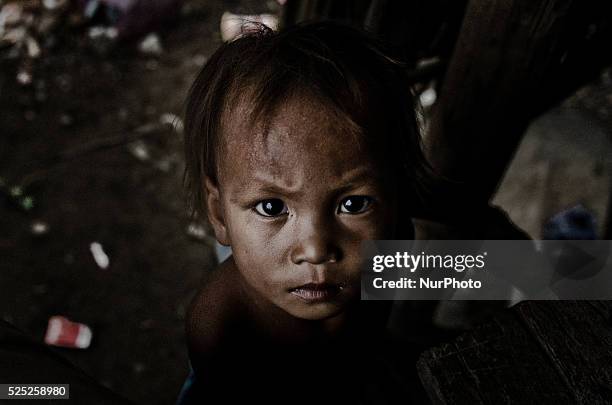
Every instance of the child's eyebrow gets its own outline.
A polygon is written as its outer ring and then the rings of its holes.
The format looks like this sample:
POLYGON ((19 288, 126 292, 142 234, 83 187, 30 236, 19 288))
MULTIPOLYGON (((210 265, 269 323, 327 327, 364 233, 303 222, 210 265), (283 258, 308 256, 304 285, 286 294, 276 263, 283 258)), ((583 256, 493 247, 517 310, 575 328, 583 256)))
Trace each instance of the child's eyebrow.
MULTIPOLYGON (((334 188, 336 192, 341 193, 357 187, 365 183, 370 182, 376 183, 380 180, 373 174, 374 172, 368 164, 346 172, 340 178, 335 186, 331 183, 330 188, 334 188)), ((273 177, 262 173, 255 174, 247 188, 256 187, 260 191, 284 195, 290 197, 300 197, 309 190, 303 190, 298 187, 284 187, 277 182, 273 177)))

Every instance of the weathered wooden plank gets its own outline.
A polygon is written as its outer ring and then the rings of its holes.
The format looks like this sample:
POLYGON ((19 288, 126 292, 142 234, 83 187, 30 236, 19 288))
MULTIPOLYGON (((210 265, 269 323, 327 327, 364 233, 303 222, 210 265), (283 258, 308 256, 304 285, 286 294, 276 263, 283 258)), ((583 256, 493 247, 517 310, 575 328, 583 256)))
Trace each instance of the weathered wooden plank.
POLYGON ((560 375, 573 390, 582 404, 608 404, 612 402, 612 328, 609 320, 609 316, 601 302, 592 304, 586 301, 571 301, 569 302, 542 302, 518 306, 516 310, 522 320, 549 357, 560 375))
POLYGON ((575 403, 576 399, 570 387, 560 377, 555 367, 535 339, 512 311, 506 311, 491 321, 462 336, 452 343, 425 352, 417 364, 419 375, 428 394, 434 404, 494 404, 509 403, 516 404, 557 403, 562 404, 575 403))
POLYGON ((610 321, 612 301, 548 301, 522 303, 448 345, 430 350, 422 355, 417 366, 422 381, 433 402, 439 404, 451 404, 472 403, 478 404, 501 403, 525 404, 541 402, 545 403, 612 404, 612 325, 610 321))

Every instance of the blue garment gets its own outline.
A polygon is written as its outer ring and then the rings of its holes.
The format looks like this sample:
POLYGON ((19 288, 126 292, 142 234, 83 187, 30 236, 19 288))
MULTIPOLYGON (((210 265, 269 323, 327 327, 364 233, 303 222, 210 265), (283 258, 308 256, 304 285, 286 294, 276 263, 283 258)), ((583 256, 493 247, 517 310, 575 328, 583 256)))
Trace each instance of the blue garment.
POLYGON ((193 387, 195 380, 195 375, 190 365, 190 371, 188 376, 184 383, 180 392, 177 400, 176 405, 185 405, 194 404, 194 396, 193 387))
POLYGON ((542 239, 547 240, 597 240, 597 228, 594 216, 582 205, 578 205, 563 211, 555 215, 545 223, 543 228, 542 239))

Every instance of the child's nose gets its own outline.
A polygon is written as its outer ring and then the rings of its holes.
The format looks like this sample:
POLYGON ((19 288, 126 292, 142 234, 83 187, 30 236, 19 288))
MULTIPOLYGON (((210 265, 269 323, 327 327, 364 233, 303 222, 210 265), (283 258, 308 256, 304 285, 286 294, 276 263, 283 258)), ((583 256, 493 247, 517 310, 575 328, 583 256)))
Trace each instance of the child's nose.
POLYGON ((308 263, 317 265, 320 264, 338 262, 341 258, 341 252, 335 240, 332 221, 321 219, 307 221, 301 228, 298 235, 297 242, 291 252, 291 260, 296 264, 308 263))

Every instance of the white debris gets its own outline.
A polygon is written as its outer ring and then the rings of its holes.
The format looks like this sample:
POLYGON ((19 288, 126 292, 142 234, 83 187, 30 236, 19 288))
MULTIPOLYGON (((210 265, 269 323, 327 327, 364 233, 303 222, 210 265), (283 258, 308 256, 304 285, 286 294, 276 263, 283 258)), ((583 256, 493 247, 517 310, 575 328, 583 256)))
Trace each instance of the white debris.
POLYGON ((92 26, 88 31, 88 35, 90 39, 94 40, 98 39, 103 38, 110 40, 116 39, 118 35, 118 31, 116 27, 96 26, 92 26))
POLYGON ((132 155, 141 161, 147 161, 151 158, 149 150, 146 144, 141 140, 133 142, 128 145, 128 149, 132 155))
POLYGON ((94 26, 88 29, 89 44, 93 50, 103 55, 107 54, 116 44, 119 33, 117 27, 98 26, 94 26))
POLYGON ((420 94, 420 102, 423 107, 428 107, 432 106, 435 102, 437 98, 436 90, 432 88, 428 88, 420 94))
POLYGON ((49 228, 48 224, 42 221, 34 221, 31 225, 31 233, 37 236, 41 236, 47 234, 49 230, 49 228))
POLYGON ((13 2, 5 5, 1 8, 0 13, 0 31, 7 27, 13 26, 19 23, 22 18, 23 13, 23 9, 21 5, 17 2, 13 2))
POLYGON ((90 250, 96 264, 102 269, 107 269, 110 263, 108 255, 105 253, 101 244, 97 242, 92 242, 90 245, 90 250))
POLYGON ((38 43, 33 37, 29 36, 26 38, 27 52, 29 57, 34 59, 40 57, 41 53, 41 49, 38 43))
POLYGON ((32 82, 32 77, 31 73, 24 69, 18 72, 16 78, 18 83, 25 86, 31 84, 32 82))
POLYGON ((62 8, 67 4, 67 0, 43 0, 42 3, 44 7, 48 10, 54 10, 62 8))
POLYGON ((191 222, 187 227, 186 230, 187 235, 188 235, 193 238, 199 240, 205 240, 207 236, 207 233, 205 229, 202 225, 195 222, 191 222))
POLYGON ((13 45, 17 44, 21 44, 25 40, 27 33, 26 27, 17 27, 5 31, 1 33, 0 39, 0 43, 5 44, 13 45))
POLYGON ((163 53, 163 48, 159 36, 155 33, 150 33, 141 41, 138 48, 141 53, 149 55, 153 55, 157 56, 163 53))
POLYGON ((161 115, 159 120, 160 124, 165 125, 169 125, 173 127, 176 132, 181 133, 183 132, 184 126, 183 122, 181 118, 175 114, 171 113, 165 113, 161 115))

